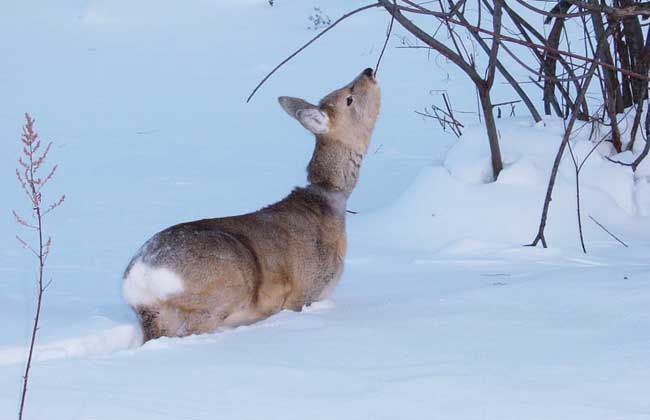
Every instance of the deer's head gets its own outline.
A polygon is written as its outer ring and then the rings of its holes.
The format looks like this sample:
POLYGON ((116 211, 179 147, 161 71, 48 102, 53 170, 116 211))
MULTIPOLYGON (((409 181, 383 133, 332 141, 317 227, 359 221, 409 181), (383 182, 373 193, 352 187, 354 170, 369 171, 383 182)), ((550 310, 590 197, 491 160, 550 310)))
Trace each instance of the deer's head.
POLYGON ((367 68, 351 82, 343 87, 330 93, 320 100, 317 106, 299 98, 289 97, 280 97, 279 101, 284 110, 296 119, 308 130, 316 135, 317 141, 333 141, 341 143, 350 149, 365 154, 380 109, 380 87, 371 68, 367 68))

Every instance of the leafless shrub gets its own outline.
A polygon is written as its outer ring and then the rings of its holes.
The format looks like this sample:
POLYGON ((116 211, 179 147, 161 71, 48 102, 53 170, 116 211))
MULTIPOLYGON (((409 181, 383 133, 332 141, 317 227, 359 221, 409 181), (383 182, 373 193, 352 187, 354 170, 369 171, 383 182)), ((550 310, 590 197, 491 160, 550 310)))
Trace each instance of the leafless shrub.
MULTIPOLYGON (((494 104, 490 95, 498 73, 507 82, 536 122, 541 122, 542 116, 522 85, 529 82, 540 89, 544 115, 554 114, 565 120, 565 130, 550 177, 538 231, 531 245, 541 244, 547 246, 544 231, 558 167, 576 126, 588 124, 608 127, 608 133, 602 141, 610 143, 617 152, 632 150, 640 132, 646 142, 643 151, 629 165, 634 171, 650 152, 650 140, 646 134, 650 129, 641 130, 648 100, 650 60, 650 25, 641 21, 650 17, 650 2, 634 0, 557 0, 536 3, 524 0, 441 0, 422 2, 407 0, 377 0, 346 14, 329 26, 270 72, 254 90, 248 100, 277 69, 341 21, 355 14, 379 7, 391 15, 390 29, 394 21, 422 44, 403 42, 400 48, 427 49, 440 55, 467 75, 476 90, 491 152, 493 179, 497 179, 503 166, 494 112, 496 107, 498 117, 504 104, 494 104), (634 110, 634 120, 628 133, 619 126, 619 115, 634 110), (522 69, 530 74, 525 80, 518 80, 512 74, 522 69), (486 60, 483 69, 479 69, 477 57, 481 50, 486 60), (536 66, 521 58, 521 53, 527 53, 537 61, 536 66), (538 20, 522 17, 524 8, 538 16, 538 20), (566 30, 569 23, 581 29, 576 33, 566 30), (590 105, 595 105, 596 113, 590 112, 590 105), (547 5, 553 5, 550 10, 543 9, 547 5)), ((444 109, 435 107, 420 114, 439 120, 442 127, 460 135, 461 122, 444 109)), ((650 128, 650 113, 646 112, 645 126, 650 128)), ((579 168, 576 183, 579 189, 579 168)), ((582 167, 576 159, 576 168, 582 167)))
POLYGON ((449 98, 446 93, 442 93, 445 108, 444 109, 436 105, 433 105, 424 109, 424 112, 414 111, 419 115, 436 120, 444 131, 450 130, 457 138, 462 137, 462 133, 461 129, 465 127, 456 117, 449 98))

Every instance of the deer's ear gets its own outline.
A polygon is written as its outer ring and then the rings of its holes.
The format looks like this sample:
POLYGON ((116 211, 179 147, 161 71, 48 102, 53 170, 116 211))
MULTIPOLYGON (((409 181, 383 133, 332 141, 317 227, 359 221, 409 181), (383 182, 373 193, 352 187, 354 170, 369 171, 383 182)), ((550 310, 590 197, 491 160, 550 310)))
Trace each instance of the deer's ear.
POLYGON ((323 134, 329 131, 330 124, 328 115, 316 106, 300 98, 288 97, 278 97, 278 100, 283 109, 290 115, 296 119, 308 130, 314 134, 323 134))

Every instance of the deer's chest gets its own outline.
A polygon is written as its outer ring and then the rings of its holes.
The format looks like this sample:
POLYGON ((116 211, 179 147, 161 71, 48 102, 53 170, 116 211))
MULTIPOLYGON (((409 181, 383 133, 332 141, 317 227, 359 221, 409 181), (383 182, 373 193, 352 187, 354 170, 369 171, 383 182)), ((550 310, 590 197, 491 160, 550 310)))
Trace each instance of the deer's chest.
POLYGON ((347 246, 345 232, 342 228, 340 232, 336 237, 325 237, 316 243, 315 250, 317 265, 310 283, 312 283, 306 288, 309 290, 308 299, 311 302, 320 300, 326 298, 336 286, 343 272, 345 258, 347 246))

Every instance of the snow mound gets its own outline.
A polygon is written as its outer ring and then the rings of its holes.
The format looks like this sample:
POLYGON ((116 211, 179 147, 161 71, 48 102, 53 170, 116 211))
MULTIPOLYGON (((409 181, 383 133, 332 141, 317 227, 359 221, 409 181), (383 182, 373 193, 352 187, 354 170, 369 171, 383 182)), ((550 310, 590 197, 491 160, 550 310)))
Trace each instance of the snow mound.
MULTIPOLYGON (((453 145, 441 165, 425 167, 397 201, 352 226, 357 231, 379 231, 379 226, 391 245, 412 249, 424 249, 446 255, 473 255, 530 243, 537 230, 550 173, 563 133, 563 121, 551 119, 543 124, 536 124, 529 119, 513 118, 499 121, 500 141, 504 167, 496 182, 491 182, 492 176, 490 151, 483 127, 472 127, 453 145)), ((610 144, 591 141, 584 129, 576 133, 562 159, 554 190, 545 236, 555 245, 576 246, 578 238, 576 207, 576 177, 571 151, 579 165, 584 161, 580 174, 581 206, 584 232, 590 239, 609 242, 614 240, 587 217, 591 216, 608 226, 636 234, 649 231, 649 221, 643 217, 650 214, 650 177, 635 175, 630 167, 616 164, 607 159, 614 154, 610 144)), ((635 156, 629 151, 628 161, 635 156)), ((623 160, 620 155, 613 158, 623 160)))
MULTIPOLYGON (((131 325, 121 325, 93 334, 76 338, 65 339, 43 344, 37 344, 33 356, 34 361, 45 361, 75 358, 105 356, 120 351, 134 348, 142 345, 142 335, 139 326, 130 324, 131 325)), ((9 365, 26 362, 28 355, 28 347, 22 346, 0 348, 0 365, 9 365)))

